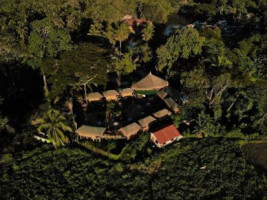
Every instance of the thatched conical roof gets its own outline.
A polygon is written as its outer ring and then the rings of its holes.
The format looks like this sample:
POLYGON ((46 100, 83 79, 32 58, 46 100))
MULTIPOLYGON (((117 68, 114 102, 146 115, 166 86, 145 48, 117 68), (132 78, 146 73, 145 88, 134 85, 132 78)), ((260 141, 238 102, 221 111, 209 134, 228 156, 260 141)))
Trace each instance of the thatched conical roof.
POLYGON ((162 89, 163 88, 168 86, 168 81, 162 79, 154 75, 150 72, 148 75, 138 82, 134 84, 133 84, 131 88, 135 90, 143 91, 158 90, 162 89))

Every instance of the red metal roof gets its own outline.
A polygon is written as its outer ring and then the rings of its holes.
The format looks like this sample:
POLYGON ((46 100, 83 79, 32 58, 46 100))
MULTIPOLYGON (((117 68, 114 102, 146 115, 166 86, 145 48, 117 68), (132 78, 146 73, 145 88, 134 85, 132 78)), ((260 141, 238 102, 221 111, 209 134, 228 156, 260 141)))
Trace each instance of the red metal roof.
POLYGON ((160 144, 163 144, 177 137, 181 136, 180 132, 178 131, 176 127, 172 124, 173 125, 170 125, 153 133, 160 144))

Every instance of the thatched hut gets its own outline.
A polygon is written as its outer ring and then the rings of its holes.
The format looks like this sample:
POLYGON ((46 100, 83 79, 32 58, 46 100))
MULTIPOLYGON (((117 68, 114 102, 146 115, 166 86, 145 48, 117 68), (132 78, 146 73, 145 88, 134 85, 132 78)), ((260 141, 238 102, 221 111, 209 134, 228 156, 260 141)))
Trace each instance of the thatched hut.
POLYGON ((141 126, 134 122, 134 123, 128 125, 119 129, 119 131, 118 129, 119 133, 123 134, 128 140, 133 136, 135 135, 140 131, 141 127, 141 126))
POLYGON ((115 90, 110 90, 103 92, 103 95, 107 101, 117 100, 119 98, 120 94, 115 90))
POLYGON ((126 88, 124 89, 120 89, 119 92, 120 93, 122 97, 130 97, 134 96, 134 90, 131 88, 126 88))
POLYGON ((177 103, 170 97, 165 99, 164 100, 164 101, 166 104, 175 114, 179 112, 180 111, 177 103))
POLYGON ((156 94, 158 90, 159 90, 168 86, 168 81, 162 79, 156 76, 155 76, 150 72, 148 75, 138 82, 134 84, 133 84, 131 88, 138 94, 156 94))
POLYGON ((95 101, 99 101, 103 99, 103 95, 102 94, 98 92, 96 92, 92 93, 87 94, 86 98, 87 100, 87 101, 91 102, 95 101))
POLYGON ((99 140, 101 139, 103 135, 106 130, 106 128, 104 127, 98 127, 82 125, 83 126, 79 127, 76 131, 76 133, 80 138, 84 138, 88 139, 89 138, 93 140, 99 140))
POLYGON ((163 118, 171 115, 171 112, 167 109, 164 109, 160 110, 152 114, 155 118, 160 119, 162 119, 163 118))
POLYGON ((155 119, 153 116, 148 116, 142 119, 138 120, 138 123, 141 125, 142 131, 148 131, 149 129, 151 124, 156 121, 156 117, 155 119))

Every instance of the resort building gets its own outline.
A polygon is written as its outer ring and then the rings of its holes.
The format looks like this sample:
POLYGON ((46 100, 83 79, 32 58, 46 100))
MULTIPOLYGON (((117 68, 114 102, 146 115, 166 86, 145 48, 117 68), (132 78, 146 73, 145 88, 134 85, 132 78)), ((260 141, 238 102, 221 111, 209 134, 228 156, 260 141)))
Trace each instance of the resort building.
POLYGON ((156 112, 152 114, 155 118, 160 119, 164 118, 168 116, 171 116, 171 112, 167 109, 163 109, 161 110, 156 112))
POLYGON ((123 135, 129 140, 132 136, 137 135, 140 130, 141 130, 141 126, 134 122, 134 123, 128 125, 119 129, 118 131, 123 135))
POLYGON ((103 136, 106 130, 106 128, 104 127, 98 127, 82 125, 83 126, 79 127, 76 131, 77 136, 78 135, 80 139, 85 139, 100 140, 103 136))
POLYGON ((131 88, 126 88, 124 89, 119 89, 118 92, 120 93, 121 97, 130 97, 134 96, 134 90, 131 88))
POLYGON ((152 133, 151 134, 151 139, 154 144, 158 147, 160 148, 169 144, 175 141, 181 140, 182 136, 175 126, 172 124, 152 133))
POLYGON ((163 90, 159 90, 157 93, 157 95, 160 99, 164 100, 163 99, 168 96, 168 93, 163 90))
POLYGON ((86 99, 86 100, 90 102, 99 101, 103 99, 103 95, 102 94, 98 92, 94 92, 94 93, 87 94, 86 99))
POLYGON ((157 119, 152 116, 148 116, 142 119, 138 120, 138 122, 141 126, 142 131, 148 131, 150 127, 151 124, 157 120, 157 119))
POLYGON ((133 84, 131 88, 136 92, 134 93, 140 94, 144 94, 146 95, 151 94, 157 94, 158 90, 159 90, 168 86, 168 81, 162 79, 154 75, 150 72, 148 75, 139 81, 137 83, 133 84))
POLYGON ((110 90, 103 92, 103 95, 107 101, 113 101, 114 99, 114 101, 118 99, 120 95, 116 90, 110 90))
POLYGON ((180 111, 177 103, 170 97, 165 99, 164 100, 164 101, 169 108, 170 109, 176 114, 180 111))

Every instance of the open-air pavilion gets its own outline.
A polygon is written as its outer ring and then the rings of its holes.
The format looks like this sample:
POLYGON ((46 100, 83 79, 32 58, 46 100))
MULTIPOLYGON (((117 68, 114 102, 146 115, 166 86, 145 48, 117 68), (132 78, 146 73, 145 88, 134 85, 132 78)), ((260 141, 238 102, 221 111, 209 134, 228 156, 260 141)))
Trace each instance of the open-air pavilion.
POLYGON ((159 90, 168 86, 168 81, 162 79, 154 75, 150 72, 148 75, 141 80, 134 84, 133 84, 131 88, 138 94, 146 94, 144 95, 152 94, 156 94, 158 90, 159 90))

